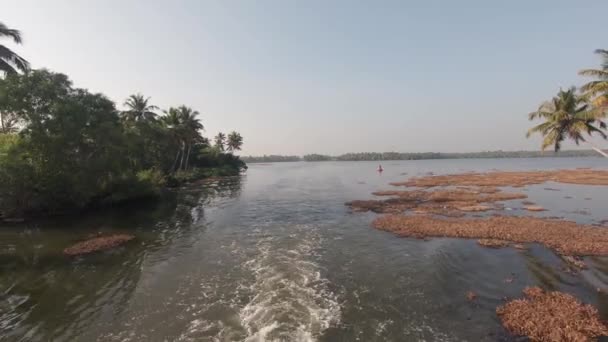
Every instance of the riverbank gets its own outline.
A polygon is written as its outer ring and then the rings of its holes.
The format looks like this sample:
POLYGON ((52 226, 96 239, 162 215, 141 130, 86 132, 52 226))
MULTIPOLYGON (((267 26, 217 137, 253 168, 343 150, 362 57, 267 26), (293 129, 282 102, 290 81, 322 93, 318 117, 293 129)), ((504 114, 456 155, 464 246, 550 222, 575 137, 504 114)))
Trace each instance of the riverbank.
POLYGON ((127 206, 133 202, 154 201, 161 200, 163 192, 190 184, 202 184, 206 181, 238 176, 246 169, 246 164, 241 165, 226 165, 219 167, 196 168, 186 171, 180 171, 172 175, 163 176, 161 173, 152 171, 138 174, 135 178, 127 179, 112 186, 111 191, 95 196, 87 202, 68 206, 56 207, 51 211, 44 210, 47 206, 40 204, 38 208, 34 208, 27 210, 12 210, 16 215, 4 215, 0 207, 0 225, 3 223, 7 224, 22 223, 28 220, 46 217, 74 215, 85 212, 89 213, 106 208, 117 208, 121 206, 127 206))

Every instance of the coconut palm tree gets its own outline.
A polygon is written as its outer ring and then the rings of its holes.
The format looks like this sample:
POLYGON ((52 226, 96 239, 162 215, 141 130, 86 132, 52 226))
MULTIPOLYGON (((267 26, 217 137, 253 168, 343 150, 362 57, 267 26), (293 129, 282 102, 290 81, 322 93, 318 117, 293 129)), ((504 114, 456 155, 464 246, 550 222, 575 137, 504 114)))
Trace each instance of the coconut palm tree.
POLYGON ((165 115, 161 117, 161 122, 169 132, 175 144, 178 146, 175 158, 171 168, 172 172, 176 170, 177 163, 179 159, 181 153, 183 149, 182 145, 184 133, 180 118, 179 112, 177 108, 172 107, 165 111, 164 110, 165 115))
POLYGON ((597 79, 589 82, 580 88, 591 98, 594 99, 594 105, 599 106, 605 109, 608 107, 608 50, 599 49, 594 52, 600 55, 602 59, 601 69, 586 69, 579 71, 580 75, 593 77, 597 79))
POLYGON ((172 170, 187 169, 192 146, 198 142, 203 141, 200 131, 205 128, 197 117, 199 113, 191 108, 185 106, 181 106, 177 108, 173 107, 166 111, 164 116, 160 120, 171 133, 175 142, 179 146, 173 163, 172 170))
POLYGON ((243 143, 243 139, 241 135, 237 132, 236 131, 232 131, 227 137, 227 143, 226 141, 227 150, 231 152, 238 150, 242 150, 241 149, 243 143))
POLYGON ((204 130, 204 127, 198 118, 199 112, 185 106, 178 107, 181 122, 184 132, 184 144, 187 148, 185 164, 183 167, 184 170, 187 170, 189 163, 192 145, 202 140, 202 137, 200 133, 201 130, 204 130))
POLYGON ((224 133, 220 132, 214 137, 215 146, 219 151, 223 151, 225 150, 225 146, 226 136, 224 133))
POLYGON ((546 121, 530 129, 527 133, 527 138, 535 133, 539 133, 544 137, 541 148, 543 150, 552 145, 556 152, 560 150, 562 142, 567 138, 571 139, 578 145, 581 141, 590 144, 593 149, 604 156, 608 158, 608 154, 586 141, 584 134, 588 134, 597 133, 605 139, 607 138, 606 134, 601 130, 606 128, 606 124, 601 120, 604 116, 601 110, 594 108, 590 108, 587 97, 578 95, 574 86, 567 90, 560 90, 557 95, 553 99, 542 104, 536 111, 529 114, 529 120, 542 119, 546 121))
POLYGON ((142 94, 135 94, 128 97, 124 104, 128 109, 122 113, 123 117, 126 121, 134 122, 145 121, 154 121, 158 115, 153 111, 158 110, 158 106, 150 105, 149 102, 150 97, 145 98, 142 94))
MULTIPOLYGON (((17 73, 17 70, 24 72, 29 69, 29 63, 23 58, 5 46, 0 44, 0 72, 4 72, 6 74, 12 74, 17 73)), ((22 39, 20 31, 13 29, 8 28, 4 23, 0 22, 0 38, 9 38, 13 40, 15 44, 22 44, 22 39)))

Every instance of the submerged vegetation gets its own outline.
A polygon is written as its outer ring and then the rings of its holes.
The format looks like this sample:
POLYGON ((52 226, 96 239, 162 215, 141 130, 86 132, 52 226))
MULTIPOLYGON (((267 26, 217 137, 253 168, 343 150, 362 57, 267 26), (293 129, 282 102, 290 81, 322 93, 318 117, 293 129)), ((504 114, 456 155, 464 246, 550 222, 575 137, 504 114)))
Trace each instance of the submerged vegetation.
MULTIPOLYGON (((236 175, 246 168, 245 163, 232 153, 241 149, 243 139, 238 132, 229 133, 226 150, 222 145, 212 146, 201 133, 204 128, 195 110, 184 105, 167 109, 162 116, 158 114, 158 107, 150 103, 150 99, 140 94, 129 95, 122 111, 105 95, 74 87, 68 76, 46 70, 29 70, 28 62, 0 44, 0 218, 17 217, 34 214, 52 214, 115 203, 140 198, 157 196, 163 187, 207 177, 236 175)), ((10 37, 17 43, 21 42, 20 33, 0 23, 0 37, 10 37)))

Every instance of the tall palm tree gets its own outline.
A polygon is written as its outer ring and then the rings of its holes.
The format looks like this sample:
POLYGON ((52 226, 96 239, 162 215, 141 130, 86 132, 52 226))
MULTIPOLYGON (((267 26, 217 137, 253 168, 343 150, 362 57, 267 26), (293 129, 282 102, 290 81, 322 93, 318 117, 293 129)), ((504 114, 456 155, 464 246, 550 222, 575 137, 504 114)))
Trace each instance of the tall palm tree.
POLYGON ((122 113, 125 120, 133 122, 144 121, 155 121, 157 114, 153 111, 158 110, 158 106, 150 105, 149 102, 150 97, 145 98, 143 95, 138 93, 128 97, 124 104, 128 109, 122 113))
POLYGON ((171 107, 161 119, 167 128, 171 133, 178 146, 178 150, 171 170, 187 169, 192 146, 197 142, 202 141, 203 138, 199 132, 205 128, 197 117, 199 113, 191 108, 185 106, 181 106, 177 108, 171 107))
POLYGON ((185 145, 187 146, 187 150, 185 164, 182 169, 187 170, 188 168, 192 145, 202 140, 202 137, 200 133, 201 130, 204 130, 204 127, 198 118, 199 112, 185 106, 181 106, 179 109, 181 122, 184 129, 185 145))
POLYGON ((608 107, 608 50, 599 49, 594 52, 600 55, 602 59, 601 69, 586 69, 579 71, 580 75, 593 77, 597 79, 587 83, 580 89, 590 96, 590 98, 595 98, 593 102, 597 106, 599 106, 605 109, 608 107))
POLYGON ((529 114, 529 120, 544 119, 544 122, 530 129, 527 133, 527 138, 535 133, 539 133, 544 137, 541 148, 543 150, 552 145, 556 152, 560 150, 562 142, 567 138, 571 139, 578 145, 581 141, 589 143, 597 152, 608 158, 608 154, 591 144, 585 140, 584 133, 588 134, 597 133, 605 139, 608 137, 602 130, 606 128, 606 124, 601 120, 604 116, 601 110, 594 108, 590 108, 587 102, 588 97, 577 95, 575 86, 567 90, 560 90, 557 95, 553 99, 542 104, 536 111, 529 114))
POLYGON ((225 150, 225 144, 226 136, 224 133, 220 132, 214 137, 215 146, 218 150, 223 151, 225 150))
MULTIPOLYGON (((0 72, 4 72, 6 74, 15 74, 19 70, 23 72, 29 70, 29 63, 23 58, 5 46, 0 44, 0 72)), ((11 39, 17 44, 22 44, 22 39, 20 31, 13 29, 8 28, 4 23, 0 22, 0 38, 4 38, 6 37, 11 39)))
POLYGON ((241 150, 241 148, 243 143, 243 139, 241 135, 237 132, 236 131, 232 131, 227 137, 227 143, 226 141, 227 149, 228 151, 232 152, 237 150, 241 150))

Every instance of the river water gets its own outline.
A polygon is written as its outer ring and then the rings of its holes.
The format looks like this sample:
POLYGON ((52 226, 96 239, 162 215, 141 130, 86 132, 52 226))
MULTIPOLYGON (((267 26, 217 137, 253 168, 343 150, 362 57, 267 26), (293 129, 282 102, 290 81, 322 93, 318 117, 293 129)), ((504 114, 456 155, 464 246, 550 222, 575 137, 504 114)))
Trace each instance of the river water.
MULTIPOLYGON (((568 292, 599 308, 604 318, 608 317, 608 258, 585 258, 590 269, 574 275, 564 271, 562 261, 546 248, 533 245, 527 250, 482 248, 472 240, 448 239, 417 240, 399 238, 368 226, 375 214, 350 213, 344 201, 371 198, 371 191, 391 188, 387 183, 418 175, 491 170, 521 170, 608 166, 601 158, 395 161, 382 163, 386 172, 378 175, 373 162, 341 162, 252 164, 245 176, 192 186, 169 193, 161 203, 146 203, 83 215, 0 227, 0 335, 2 341, 508 341, 513 340, 502 328, 494 310, 507 297, 519 297, 524 286, 535 285, 568 292), (126 232, 136 235, 136 241, 114 250, 74 259, 62 256, 62 249, 96 232, 126 232), (479 297, 470 303, 464 295, 473 290, 479 297)), ((559 216, 585 223, 597 223, 607 218, 608 187, 545 184, 526 188, 529 199, 551 210, 527 215, 559 216)), ((524 214, 519 200, 506 203, 508 214, 524 214)))

